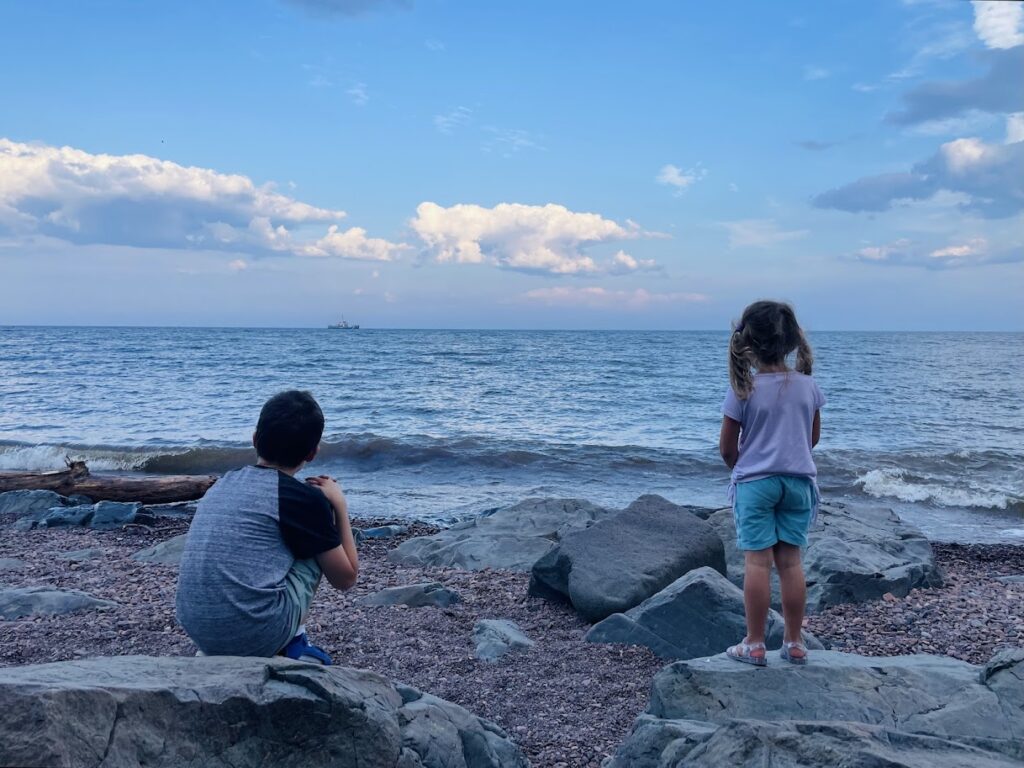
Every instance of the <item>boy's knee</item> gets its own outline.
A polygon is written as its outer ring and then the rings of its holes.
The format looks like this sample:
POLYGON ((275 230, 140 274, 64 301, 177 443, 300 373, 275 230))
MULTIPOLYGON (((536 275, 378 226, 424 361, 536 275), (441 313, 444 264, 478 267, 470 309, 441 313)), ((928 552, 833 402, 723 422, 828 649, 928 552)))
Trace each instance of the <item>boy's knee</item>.
POLYGON ((770 569, 772 564, 773 554, 772 548, 758 550, 749 550, 745 551, 745 565, 749 568, 759 568, 770 569))
POLYGON ((799 547, 785 542, 780 542, 773 548, 773 554, 777 570, 781 571, 801 567, 801 551, 799 547))

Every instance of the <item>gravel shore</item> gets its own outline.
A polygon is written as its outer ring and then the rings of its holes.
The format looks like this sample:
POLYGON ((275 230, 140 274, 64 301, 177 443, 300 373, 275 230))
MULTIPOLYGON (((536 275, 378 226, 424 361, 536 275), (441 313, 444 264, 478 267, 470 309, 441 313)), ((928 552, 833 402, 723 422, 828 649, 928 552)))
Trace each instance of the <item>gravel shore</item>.
MULTIPOLYGON (((331 653, 337 663, 371 669, 460 704, 506 728, 538 768, 597 766, 623 739, 636 716, 646 707, 651 678, 665 663, 643 648, 593 645, 581 642, 587 626, 569 609, 526 596, 527 574, 400 568, 386 562, 386 551, 403 539, 362 543, 360 583, 347 594, 322 588, 307 625, 312 639, 331 653), (473 625, 481 618, 511 618, 537 643, 531 650, 488 665, 474 658, 473 625), (385 587, 434 580, 458 592, 463 600, 448 608, 360 607, 353 600, 385 587)), ((87 656, 129 654, 180 655, 196 650, 173 619, 176 568, 132 562, 131 553, 186 530, 185 521, 164 521, 153 528, 131 527, 115 532, 61 529, 20 533, 6 530, 0 541, 0 557, 25 561, 21 570, 0 570, 0 586, 46 585, 85 591, 120 604, 113 610, 0 622, 0 666, 63 660, 87 656), (62 560, 61 553, 85 549, 100 550, 92 560, 62 560)), ((871 655, 926 653, 946 654, 977 663, 987 660, 999 646, 1024 646, 1024 584, 999 582, 995 576, 1024 574, 1024 547, 934 545, 947 577, 947 587, 855 606, 836 606, 808 619, 807 627, 833 648, 871 655)), ((405 537, 430 533, 433 528, 417 524, 405 537)), ((358 521, 361 526, 395 521, 358 521)))

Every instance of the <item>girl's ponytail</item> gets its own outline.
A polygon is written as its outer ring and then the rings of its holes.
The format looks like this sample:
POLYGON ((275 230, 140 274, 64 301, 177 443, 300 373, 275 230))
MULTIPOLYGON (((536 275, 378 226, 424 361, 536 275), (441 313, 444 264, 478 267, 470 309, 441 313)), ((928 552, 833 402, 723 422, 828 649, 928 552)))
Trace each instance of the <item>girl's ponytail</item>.
POLYGON ((813 359, 813 354, 810 346, 802 330, 798 328, 798 341, 795 367, 798 372, 808 375, 812 375, 813 359))
POLYGON ((753 381, 751 370, 753 359, 753 354, 747 337, 748 329, 742 324, 731 334, 729 348, 729 369, 731 386, 737 397, 741 400, 746 400, 752 391, 753 381))

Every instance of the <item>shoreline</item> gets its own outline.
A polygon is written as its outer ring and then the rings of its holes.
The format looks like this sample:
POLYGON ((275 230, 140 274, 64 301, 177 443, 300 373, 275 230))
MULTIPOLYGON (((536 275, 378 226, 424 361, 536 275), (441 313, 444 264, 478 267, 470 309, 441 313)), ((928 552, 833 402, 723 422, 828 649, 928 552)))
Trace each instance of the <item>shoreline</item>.
MULTIPOLYGON (((420 523, 396 538, 361 542, 361 581, 349 592, 321 589, 307 624, 312 640, 328 649, 337 664, 369 669, 455 702, 503 727, 539 768, 596 767, 621 744, 637 715, 647 707, 652 676, 670 662, 641 647, 583 643, 582 638, 589 626, 571 608, 527 596, 528 573, 401 567, 387 561, 386 552, 407 538, 432 533, 437 527, 420 523), (510 655, 494 665, 474 657, 473 625, 481 618, 512 619, 537 643, 529 652, 510 655), (366 607, 354 604, 357 598, 386 587, 434 580, 459 593, 462 601, 446 608, 366 607)), ((78 529, 8 530, 0 542, 0 556, 24 560, 25 569, 0 571, 0 582, 7 586, 45 585, 82 590, 119 604, 110 610, 2 622, 10 640, 0 647, 0 667, 110 654, 191 655, 195 649, 173 619, 177 568, 131 561, 132 553, 187 530, 188 520, 161 520, 152 527, 134 526, 107 532, 78 529), (60 559, 61 552, 95 549, 92 557, 78 562, 60 559)), ((906 597, 830 607, 808 618, 807 628, 833 649, 878 656, 933 652, 983 664, 997 645, 1024 647, 1024 584, 1004 584, 993 577, 1024 573, 1024 545, 932 545, 947 577, 947 587, 914 590, 906 597)), ((393 519, 359 519, 358 526, 401 522, 393 519)))

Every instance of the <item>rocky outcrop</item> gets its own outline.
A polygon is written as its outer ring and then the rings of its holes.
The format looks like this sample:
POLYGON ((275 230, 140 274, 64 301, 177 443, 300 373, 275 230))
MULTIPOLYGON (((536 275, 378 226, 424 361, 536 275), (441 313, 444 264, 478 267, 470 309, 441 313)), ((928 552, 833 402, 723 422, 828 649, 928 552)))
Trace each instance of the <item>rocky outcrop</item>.
POLYGON ((581 617, 592 622, 629 610, 692 570, 708 566, 724 574, 726 567, 723 544, 714 528, 685 509, 654 495, 641 498, 626 510, 605 518, 582 530, 567 532, 556 545, 533 565, 529 590, 531 595, 570 603, 581 617))
POLYGON ((568 532, 588 527, 597 521, 611 515, 611 511, 582 500, 570 499, 528 499, 520 503, 454 526, 431 536, 409 539, 390 552, 388 557, 391 562, 404 566, 452 567, 467 570, 497 569, 519 571, 527 571, 568 532))
POLYGON ((428 582, 424 583, 386 588, 375 593, 358 598, 355 602, 360 605, 369 606, 380 606, 403 605, 410 607, 447 607, 459 601, 460 597, 457 593, 446 588, 438 582, 428 582))
POLYGON ((657 494, 646 494, 639 497, 626 508, 625 512, 643 513, 648 514, 654 512, 673 512, 686 511, 704 520, 705 520, 718 509, 689 505, 678 505, 657 494))
POLYGON ((85 610, 115 608, 116 603, 96 598, 86 593, 74 590, 64 590, 43 586, 31 586, 29 587, 0 589, 0 619, 11 620, 29 616, 46 615, 61 615, 85 610))
POLYGON ((78 550, 68 551, 56 555, 57 558, 74 562, 85 562, 103 557, 105 553, 102 549, 96 548, 86 548, 78 550))
MULTIPOLYGON (((915 588, 942 586, 942 575, 929 542, 919 530, 905 523, 890 509, 865 507, 850 508, 838 503, 823 504, 816 523, 810 531, 808 546, 803 557, 808 590, 808 605, 812 612, 833 604, 860 602, 880 598, 888 592, 901 598, 915 588)), ((740 587, 743 582, 743 553, 736 548, 734 518, 731 510, 727 509, 712 514, 707 521, 716 528, 724 543, 730 579, 740 587)), ((773 574, 773 604, 778 608, 779 598, 777 578, 773 574)))
MULTIPOLYGON (((743 639, 746 633, 743 592, 714 569, 705 567, 690 572, 647 600, 627 612, 612 615, 591 628, 584 638, 590 643, 618 643, 646 646, 659 656, 674 659, 689 659, 717 654, 743 639)), ((783 617, 771 609, 768 620, 766 643, 769 649, 778 649, 783 644, 783 617)), ((821 648, 821 644, 809 634, 805 634, 805 641, 810 648, 821 648)))
POLYGON ((57 506, 20 517, 13 526, 18 530, 30 530, 34 528, 77 527, 87 527, 97 530, 112 530, 131 523, 150 524, 156 519, 140 503, 102 501, 95 504, 83 504, 68 506, 57 506))
POLYGON ((19 490, 0 493, 0 517, 11 516, 16 520, 26 517, 33 517, 44 514, 53 507, 75 506, 92 503, 91 499, 83 496, 66 497, 53 491, 45 490, 19 490))
POLYGON ((484 619, 475 623, 473 636, 476 644, 475 653, 476 657, 486 662, 492 663, 509 653, 515 651, 528 650, 534 644, 516 624, 509 620, 502 620, 484 619))
POLYGON ((608 768, 643 768, 670 765, 766 765, 768 759, 793 766, 879 765, 930 768, 960 765, 1005 766, 1024 759, 1024 650, 1002 653, 982 668, 946 657, 920 655, 884 658, 871 658, 819 650, 807 666, 797 667, 780 662, 758 669, 737 663, 723 656, 678 662, 667 667, 655 677, 649 706, 611 762, 608 768))
POLYGON ((216 768, 251 766, 366 768, 527 768, 526 758, 501 729, 458 706, 406 686, 396 686, 377 674, 345 667, 327 667, 282 659, 250 659, 230 657, 172 658, 129 656, 0 669, 0 765, 41 766, 162 766, 201 765, 216 768))
POLYGON ((187 533, 175 536, 134 553, 131 559, 142 562, 174 566, 179 565, 187 539, 187 533))

